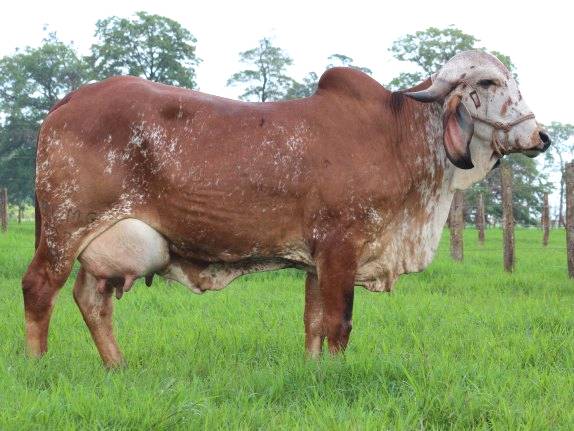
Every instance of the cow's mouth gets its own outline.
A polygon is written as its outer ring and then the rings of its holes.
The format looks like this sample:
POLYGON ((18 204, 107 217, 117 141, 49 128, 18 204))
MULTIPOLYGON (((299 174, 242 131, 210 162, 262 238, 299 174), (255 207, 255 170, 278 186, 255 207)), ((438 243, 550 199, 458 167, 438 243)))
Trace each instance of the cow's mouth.
POLYGON ((530 158, 534 158, 538 156, 544 152, 541 150, 531 149, 533 150, 528 150, 521 152, 525 155, 530 158))
POLYGON ((537 147, 529 149, 522 152, 531 159, 547 151, 551 144, 551 140, 546 132, 541 131, 539 132, 540 142, 537 147))

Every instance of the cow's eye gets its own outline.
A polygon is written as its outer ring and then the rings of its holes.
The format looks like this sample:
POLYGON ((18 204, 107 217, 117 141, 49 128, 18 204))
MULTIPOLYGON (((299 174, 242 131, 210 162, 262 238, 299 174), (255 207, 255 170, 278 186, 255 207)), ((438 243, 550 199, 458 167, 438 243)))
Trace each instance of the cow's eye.
POLYGON ((478 81, 478 85, 482 87, 483 88, 487 89, 492 86, 496 86, 497 84, 498 83, 494 80, 490 79, 483 79, 478 81))

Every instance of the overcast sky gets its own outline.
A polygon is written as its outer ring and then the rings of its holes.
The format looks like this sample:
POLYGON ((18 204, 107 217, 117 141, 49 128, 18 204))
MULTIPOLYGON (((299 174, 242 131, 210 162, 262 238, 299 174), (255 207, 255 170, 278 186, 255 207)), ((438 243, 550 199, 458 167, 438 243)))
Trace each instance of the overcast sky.
POLYGON ((375 78, 384 84, 406 68, 405 64, 393 59, 388 50, 394 40, 404 35, 433 26, 444 27, 451 24, 480 39, 483 46, 500 51, 510 56, 517 67, 522 92, 540 122, 558 121, 574 123, 574 112, 571 106, 574 96, 574 86, 566 84, 572 80, 574 31, 573 15, 566 2, 549 1, 533 3, 505 1, 389 1, 271 1, 186 1, 157 0, 80 2, 51 0, 41 2, 17 1, 4 2, 0 16, 0 55, 10 54, 17 47, 38 45, 44 35, 43 28, 46 24, 65 41, 72 41, 86 54, 93 40, 94 25, 97 19, 113 15, 128 16, 140 10, 163 15, 178 21, 191 31, 198 40, 197 52, 203 61, 197 70, 200 90, 210 93, 230 97, 238 97, 241 88, 226 87, 227 78, 242 67, 238 62, 238 53, 255 46, 260 37, 269 36, 293 58, 294 64, 289 72, 298 80, 308 71, 323 72, 329 54, 340 53, 353 57, 356 64, 372 68, 375 78))

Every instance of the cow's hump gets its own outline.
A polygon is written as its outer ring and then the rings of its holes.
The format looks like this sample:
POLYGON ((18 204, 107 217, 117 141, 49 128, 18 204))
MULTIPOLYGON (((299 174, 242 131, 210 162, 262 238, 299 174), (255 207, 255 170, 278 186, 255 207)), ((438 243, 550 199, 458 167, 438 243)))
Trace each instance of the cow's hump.
POLYGON ((317 94, 326 93, 334 93, 343 94, 354 98, 361 99, 376 97, 390 93, 385 88, 374 79, 365 73, 349 67, 337 67, 326 70, 319 80, 317 94))

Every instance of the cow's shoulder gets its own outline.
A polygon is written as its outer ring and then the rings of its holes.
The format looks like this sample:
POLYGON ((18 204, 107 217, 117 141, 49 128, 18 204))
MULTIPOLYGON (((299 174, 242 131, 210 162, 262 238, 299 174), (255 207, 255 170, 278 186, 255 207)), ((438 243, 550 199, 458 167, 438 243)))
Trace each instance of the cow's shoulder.
POLYGON ((336 94, 359 99, 387 97, 391 93, 374 79, 362 71, 347 67, 335 67, 324 72, 319 81, 317 94, 336 94))

